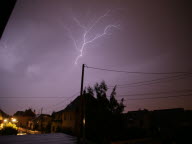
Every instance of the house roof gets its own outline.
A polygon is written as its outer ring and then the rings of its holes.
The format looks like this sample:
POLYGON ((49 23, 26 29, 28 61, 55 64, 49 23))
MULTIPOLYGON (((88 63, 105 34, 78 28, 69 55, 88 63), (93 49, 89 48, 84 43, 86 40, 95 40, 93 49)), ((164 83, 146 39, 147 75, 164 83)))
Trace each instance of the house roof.
POLYGON ((9 115, 4 112, 0 109, 0 115, 4 117, 8 117, 9 115))
POLYGON ((74 100, 69 104, 67 106, 64 110, 65 111, 72 111, 76 109, 81 103, 81 96, 77 96, 79 97, 75 97, 77 98, 74 100))
POLYGON ((51 116, 48 114, 37 114, 39 115, 35 115, 37 116, 30 121, 36 121, 43 118, 48 117, 50 118, 51 116))
POLYGON ((35 117, 35 113, 30 109, 23 111, 18 111, 13 115, 16 116, 28 116, 35 117))
POLYGON ((13 115, 16 116, 23 116, 24 114, 24 112, 22 111, 18 111, 13 115))
MULTIPOLYGON (((73 111, 77 109, 77 108, 81 106, 81 100, 82 102, 81 96, 79 96, 69 104, 64 110, 65 111, 73 111)), ((96 102, 96 99, 92 96, 88 94, 87 95, 86 93, 85 98, 86 103, 96 102)))
POLYGON ((168 113, 179 112, 183 112, 184 110, 184 108, 175 108, 171 109, 164 109, 158 110, 154 110, 155 113, 166 113, 164 112, 168 113))
MULTIPOLYGON (((53 115, 61 113, 60 114, 63 112, 74 111, 81 106, 81 99, 82 101, 81 96, 77 96, 71 103, 66 106, 66 108, 57 112, 53 113, 53 115)), ((95 98, 92 96, 88 94, 87 95, 86 93, 85 98, 86 103, 90 103, 98 101, 95 99, 97 98, 95 98)))

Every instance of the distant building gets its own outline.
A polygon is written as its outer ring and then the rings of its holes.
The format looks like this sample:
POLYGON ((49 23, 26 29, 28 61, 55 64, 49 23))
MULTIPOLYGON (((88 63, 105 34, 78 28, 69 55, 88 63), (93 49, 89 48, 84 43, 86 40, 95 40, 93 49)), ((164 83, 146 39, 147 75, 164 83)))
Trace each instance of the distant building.
POLYGON ((51 123, 52 119, 50 115, 46 114, 42 114, 38 115, 33 119, 28 122, 28 128, 32 130, 36 130, 44 132, 50 132, 51 127, 51 123))
POLYGON ((58 111, 60 112, 56 112, 52 114, 52 121, 51 128, 51 132, 54 132, 52 133, 60 131, 62 127, 62 117, 61 119, 62 115, 62 111, 58 111))
POLYGON ((127 128, 133 128, 131 127, 138 128, 142 128, 147 129, 151 127, 151 112, 147 110, 139 110, 137 111, 130 111, 126 114, 123 114, 126 116, 124 116, 127 122, 126 125, 127 128))
POLYGON ((182 126, 187 127, 192 127, 192 110, 185 110, 184 114, 183 123, 182 121, 182 126))
POLYGON ((160 132, 162 129, 175 128, 180 127, 184 119, 184 109, 182 108, 177 108, 173 109, 169 109, 155 110, 154 109, 152 117, 153 119, 153 124, 160 132))
POLYGON ((81 122, 80 124, 81 116, 81 111, 80 113, 81 105, 81 99, 79 95, 75 100, 70 103, 65 109, 55 113, 54 112, 52 116, 53 118, 51 129, 52 132, 61 131, 62 131, 70 133, 75 134, 79 133, 81 122))
POLYGON ((4 118, 8 118, 9 117, 8 114, 7 114, 0 109, 0 123, 2 123, 4 118))
POLYGON ((13 116, 17 119, 18 123, 17 123, 19 127, 27 128, 28 124, 29 121, 35 118, 35 112, 34 112, 30 109, 23 111, 17 111, 13 116))
POLYGON ((3 117, 1 113, 0 114, 0 124, 3 119, 3 117))
POLYGON ((166 109, 156 110, 150 111, 146 110, 130 111, 127 113, 122 114, 122 121, 123 125, 124 125, 122 130, 125 135, 124 139, 140 138, 147 137, 153 137, 153 136, 161 138, 161 140, 172 140, 177 138, 177 135, 182 135, 181 132, 183 130, 182 134, 183 133, 187 133, 185 128, 192 128, 192 111, 186 111, 182 108, 176 108, 172 109, 166 109))
MULTIPOLYGON (((60 131, 69 133, 77 136, 81 134, 82 120, 82 100, 80 96, 79 96, 69 104, 65 109, 58 112, 53 113, 52 115, 52 119, 51 132, 55 132, 60 131)), ((88 111, 89 109, 87 108, 91 105, 93 108, 96 103, 96 99, 92 96, 88 95, 85 95, 85 98, 86 114, 90 113, 88 111)), ((86 126, 87 128, 93 124, 93 121, 89 120, 86 119, 86 126)))
POLYGON ((182 108, 177 108, 173 109, 165 109, 150 111, 146 110, 130 111, 128 113, 124 114, 124 121, 126 121, 126 127, 129 128, 133 127, 138 128, 145 128, 145 129, 153 127, 157 129, 166 128, 170 128, 176 127, 174 128, 181 126, 183 121, 184 121, 184 109, 182 108))

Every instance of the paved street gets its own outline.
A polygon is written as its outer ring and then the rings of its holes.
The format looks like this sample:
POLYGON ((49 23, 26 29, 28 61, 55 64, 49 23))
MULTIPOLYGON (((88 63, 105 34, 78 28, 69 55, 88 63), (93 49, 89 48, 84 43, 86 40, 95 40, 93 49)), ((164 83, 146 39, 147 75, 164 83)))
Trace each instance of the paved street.
POLYGON ((41 134, 41 132, 40 131, 36 131, 30 130, 24 128, 18 127, 19 134, 20 133, 33 134, 41 134))
POLYGON ((75 144, 77 143, 77 139, 75 137, 60 133, 57 133, 53 134, 39 134, 18 136, 0 136, 0 144, 75 144))

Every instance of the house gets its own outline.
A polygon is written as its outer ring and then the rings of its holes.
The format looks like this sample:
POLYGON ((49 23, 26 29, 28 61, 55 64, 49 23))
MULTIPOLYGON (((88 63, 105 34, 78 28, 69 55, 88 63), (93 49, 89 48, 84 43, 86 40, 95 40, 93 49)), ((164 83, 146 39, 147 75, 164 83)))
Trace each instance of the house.
POLYGON ((36 130, 44 132, 50 132, 51 126, 52 117, 50 115, 46 114, 41 114, 39 115, 38 115, 33 119, 28 122, 28 128, 32 130, 36 130))
POLYGON ((78 133, 77 130, 81 128, 79 126, 81 125, 80 121, 80 117, 81 113, 80 114, 81 104, 81 99, 79 95, 75 100, 70 103, 66 108, 60 111, 53 113, 52 115, 53 121, 52 119, 51 131, 53 132, 62 131, 74 134, 78 133))
POLYGON ((131 111, 130 111, 126 113, 121 114, 122 120, 122 125, 120 131, 121 131, 121 135, 119 139, 125 140, 132 139, 144 138, 150 135, 151 133, 151 129, 152 125, 151 124, 152 120, 151 115, 151 111, 144 109, 145 110, 131 111))
POLYGON ((124 118, 126 122, 126 127, 129 128, 133 127, 138 128, 142 128, 146 129, 151 128, 153 127, 158 129, 165 128, 171 128, 180 126, 182 122, 184 119, 184 109, 182 108, 176 108, 174 109, 165 109, 150 111, 146 110, 130 111, 126 114, 124 114, 124 118))
POLYGON ((35 118, 35 112, 34 112, 30 109, 23 111, 18 111, 13 115, 17 120, 18 121, 17 125, 20 127, 27 128, 28 124, 29 121, 35 118))
POLYGON ((175 108, 173 109, 166 109, 158 110, 154 110, 152 116, 153 120, 153 124, 160 132, 161 130, 162 129, 168 129, 172 128, 170 129, 176 128, 181 126, 182 122, 184 119, 184 109, 182 108, 175 108))
POLYGON ((53 111, 52 116, 51 131, 52 133, 60 131, 62 128, 61 123, 62 125, 62 119, 61 121, 62 117, 61 119, 62 115, 62 111, 58 111, 60 112, 54 112, 53 111))
POLYGON ((142 128, 147 129, 151 127, 151 112, 148 112, 150 111, 144 109, 144 110, 133 111, 129 111, 125 116, 127 122, 126 127, 129 128, 133 128, 131 127, 138 128, 142 128))
MULTIPOLYGON (((83 123, 82 117, 83 113, 82 112, 82 98, 83 97, 79 96, 74 100, 64 109, 58 112, 53 113, 52 115, 52 119, 51 132, 56 132, 60 131, 72 134, 77 136, 81 135, 82 131, 82 121, 83 123)), ((86 128, 88 128, 94 125, 95 120, 93 118, 92 120, 88 118, 90 114, 94 115, 94 111, 97 112, 96 109, 94 109, 96 106, 97 101, 96 100, 94 97, 88 94, 86 94, 85 97, 85 105, 86 117, 84 122, 86 122, 86 128), (90 106, 94 108, 91 109, 89 108, 90 106)))
POLYGON ((9 116, 4 112, 0 109, 0 124, 3 122, 4 118, 8 118, 9 116))
POLYGON ((184 115, 184 119, 182 123, 182 126, 187 127, 192 127, 192 110, 185 110, 184 115))

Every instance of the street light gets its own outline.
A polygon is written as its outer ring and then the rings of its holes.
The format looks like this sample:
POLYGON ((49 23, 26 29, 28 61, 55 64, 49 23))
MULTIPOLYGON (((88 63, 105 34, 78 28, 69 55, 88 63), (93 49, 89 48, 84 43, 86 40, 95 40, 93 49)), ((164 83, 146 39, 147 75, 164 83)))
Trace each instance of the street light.
POLYGON ((12 122, 14 123, 18 121, 14 118, 12 118, 12 122))
POLYGON ((8 122, 8 120, 6 119, 4 119, 4 123, 8 122))

